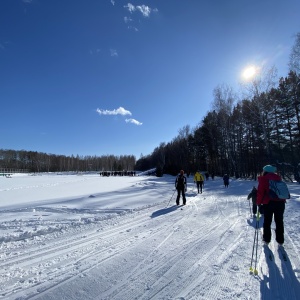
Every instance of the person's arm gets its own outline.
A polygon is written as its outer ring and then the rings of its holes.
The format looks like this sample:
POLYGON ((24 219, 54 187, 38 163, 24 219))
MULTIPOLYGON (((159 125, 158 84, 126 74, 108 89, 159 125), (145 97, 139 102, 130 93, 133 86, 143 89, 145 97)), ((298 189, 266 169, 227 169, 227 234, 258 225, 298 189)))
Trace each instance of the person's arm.
POLYGON ((267 183, 264 177, 262 176, 260 177, 258 177, 258 182, 257 195, 256 204, 259 205, 263 204, 264 196, 265 198, 266 187, 266 183, 267 183))

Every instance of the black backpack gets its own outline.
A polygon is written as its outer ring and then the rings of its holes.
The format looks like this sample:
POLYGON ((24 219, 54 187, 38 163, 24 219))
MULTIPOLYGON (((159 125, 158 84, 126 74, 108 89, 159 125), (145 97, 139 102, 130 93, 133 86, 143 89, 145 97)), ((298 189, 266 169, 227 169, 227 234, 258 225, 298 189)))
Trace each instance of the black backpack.
POLYGON ((177 180, 177 187, 182 187, 183 188, 185 184, 185 177, 182 175, 178 175, 177 180))

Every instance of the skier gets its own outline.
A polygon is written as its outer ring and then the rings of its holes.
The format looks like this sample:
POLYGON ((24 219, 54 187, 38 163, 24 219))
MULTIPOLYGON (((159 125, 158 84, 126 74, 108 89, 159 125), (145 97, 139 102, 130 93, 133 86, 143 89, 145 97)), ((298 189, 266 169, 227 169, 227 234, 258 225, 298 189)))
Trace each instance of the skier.
POLYGON ((257 190, 255 186, 253 186, 253 188, 251 192, 249 194, 247 198, 247 200, 250 200, 251 197, 252 201, 252 207, 253 217, 256 217, 257 210, 257 206, 256 202, 257 198, 257 190))
POLYGON ((204 176, 198 171, 197 171, 194 176, 194 182, 196 182, 197 186, 198 194, 200 189, 201 193, 202 193, 204 180, 204 176))
POLYGON ((179 205, 180 195, 181 193, 183 200, 183 205, 186 205, 186 200, 185 193, 187 189, 187 181, 185 175, 184 177, 184 172, 182 169, 179 174, 176 178, 175 183, 175 187, 177 190, 176 206, 177 205, 179 205))
POLYGON ((271 165, 267 165, 263 167, 263 172, 262 176, 258 177, 257 205, 263 204, 264 212, 263 237, 264 244, 269 244, 271 240, 271 225, 274 214, 274 218, 276 226, 275 234, 276 236, 276 240, 279 245, 283 245, 284 241, 284 225, 283 218, 285 207, 286 199, 271 198, 269 194, 269 180, 273 180, 280 181, 281 179, 279 175, 275 173, 277 168, 271 165))
POLYGON ((229 177, 226 173, 223 177, 223 180, 225 188, 228 188, 229 184, 229 177))

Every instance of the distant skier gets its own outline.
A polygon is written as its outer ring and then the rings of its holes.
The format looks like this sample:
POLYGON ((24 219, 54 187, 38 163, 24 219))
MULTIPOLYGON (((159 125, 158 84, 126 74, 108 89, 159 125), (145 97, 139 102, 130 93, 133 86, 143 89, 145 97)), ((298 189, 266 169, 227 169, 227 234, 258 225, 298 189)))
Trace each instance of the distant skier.
POLYGON ((184 172, 185 171, 181 170, 179 175, 176 178, 175 183, 175 187, 177 190, 176 206, 177 205, 179 205, 180 195, 181 193, 183 200, 183 205, 186 205, 186 199, 185 195, 187 188, 187 181, 185 175, 184 177, 184 172))
POLYGON ((205 174, 206 180, 209 180, 209 173, 207 171, 205 174))
POLYGON ((229 177, 226 173, 223 177, 223 180, 225 188, 228 188, 229 184, 229 177))
POLYGON ((202 194, 204 180, 204 176, 198 171, 197 171, 194 176, 194 182, 196 182, 198 192, 199 194, 199 190, 202 194))
POLYGON ((254 186, 250 193, 249 194, 247 198, 249 201, 251 198, 252 202, 252 212, 254 217, 256 216, 257 210, 257 206, 256 202, 257 196, 257 190, 255 186, 254 186))

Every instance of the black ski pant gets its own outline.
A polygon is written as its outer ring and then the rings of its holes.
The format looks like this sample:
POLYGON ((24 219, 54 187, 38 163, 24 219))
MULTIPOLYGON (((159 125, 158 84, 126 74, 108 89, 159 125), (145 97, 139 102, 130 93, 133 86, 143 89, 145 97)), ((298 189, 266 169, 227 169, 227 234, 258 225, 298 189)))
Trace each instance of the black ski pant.
POLYGON ((284 225, 283 218, 285 207, 285 202, 283 201, 271 201, 267 204, 263 204, 264 212, 263 237, 264 241, 268 243, 271 241, 271 225, 273 217, 274 214, 274 218, 276 227, 275 232, 276 240, 279 244, 283 244, 284 242, 284 225))
POLYGON ((198 193, 199 193, 199 190, 202 194, 203 186, 203 181, 196 181, 198 193))
POLYGON ((179 205, 180 195, 181 193, 183 200, 183 205, 187 204, 186 203, 185 190, 184 188, 177 188, 177 193, 176 204, 179 205))
POLYGON ((254 204, 252 206, 252 210, 253 214, 256 214, 257 212, 257 205, 254 201, 252 204, 254 204))

